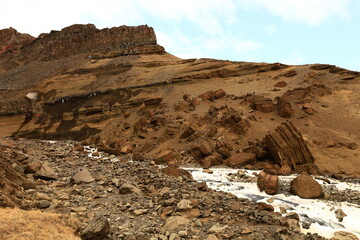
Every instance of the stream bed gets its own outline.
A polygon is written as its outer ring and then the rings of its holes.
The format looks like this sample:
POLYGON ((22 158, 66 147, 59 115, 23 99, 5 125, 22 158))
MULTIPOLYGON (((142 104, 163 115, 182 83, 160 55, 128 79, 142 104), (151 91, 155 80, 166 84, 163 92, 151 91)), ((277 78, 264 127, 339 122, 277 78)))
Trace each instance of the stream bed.
MULTIPOLYGON (((357 204, 346 202, 331 201, 322 199, 303 199, 285 192, 274 195, 268 195, 264 192, 260 192, 256 183, 256 179, 251 180, 258 171, 221 168, 211 168, 212 174, 204 172, 202 168, 198 168, 184 167, 184 169, 190 172, 196 181, 200 182, 205 181, 210 188, 219 191, 229 192, 240 198, 248 198, 255 202, 264 202, 273 206, 276 212, 280 212, 280 207, 285 208, 287 212, 296 212, 300 218, 300 225, 303 233, 311 232, 312 233, 317 233, 322 236, 330 239, 335 231, 346 231, 355 234, 360 240, 360 206, 357 204), (346 215, 341 222, 336 216, 335 211, 341 209, 346 215), (241 178, 233 178, 238 175, 238 171, 247 176, 247 181, 241 181, 241 178), (301 226, 307 226, 306 228, 301 226)), ((329 178, 327 185, 335 188, 340 191, 350 190, 355 191, 360 191, 360 184, 341 182, 337 180, 329 178)), ((290 185, 290 181, 297 176, 293 175, 291 176, 279 176, 279 182, 283 185, 290 185)), ((323 180, 316 180, 323 185, 323 180)))

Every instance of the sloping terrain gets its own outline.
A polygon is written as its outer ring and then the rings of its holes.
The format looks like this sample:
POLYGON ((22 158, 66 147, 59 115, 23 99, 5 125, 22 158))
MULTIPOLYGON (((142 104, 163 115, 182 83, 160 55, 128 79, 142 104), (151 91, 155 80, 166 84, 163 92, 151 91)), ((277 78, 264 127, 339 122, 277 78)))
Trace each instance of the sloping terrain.
MULTIPOLYGON (((141 157, 155 158, 159 163, 176 162, 181 164, 198 163, 205 167, 232 162, 240 151, 256 154, 256 159, 250 164, 270 160, 279 171, 280 166, 273 161, 263 139, 284 121, 289 120, 298 129, 308 146, 319 171, 341 174, 360 175, 360 169, 358 157, 360 152, 359 123, 359 87, 360 73, 346 70, 330 65, 319 64, 298 66, 290 66, 278 63, 271 64, 224 61, 211 59, 180 59, 165 52, 163 48, 156 44, 156 37, 153 29, 146 26, 134 27, 123 27, 99 30, 92 25, 74 25, 60 31, 42 35, 14 52, 6 51, 0 55, 0 131, 3 136, 15 136, 31 138, 84 140, 89 144, 96 144, 103 149, 118 154, 134 153, 141 157)), ((234 166, 245 165, 240 158, 234 166)))

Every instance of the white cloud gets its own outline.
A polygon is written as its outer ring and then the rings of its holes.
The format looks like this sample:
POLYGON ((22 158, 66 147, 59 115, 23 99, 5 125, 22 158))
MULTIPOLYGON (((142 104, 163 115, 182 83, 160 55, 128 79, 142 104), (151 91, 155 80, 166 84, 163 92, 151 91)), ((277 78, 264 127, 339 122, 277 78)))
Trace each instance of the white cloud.
POLYGON ((330 18, 334 16, 344 18, 348 17, 350 14, 350 4, 352 0, 240 0, 242 6, 246 8, 261 7, 265 8, 272 13, 279 16, 283 18, 287 21, 296 22, 304 22, 310 25, 317 25, 330 18))
POLYGON ((279 32, 279 30, 277 26, 272 24, 268 24, 264 26, 264 31, 270 36, 274 35, 274 34, 279 32))

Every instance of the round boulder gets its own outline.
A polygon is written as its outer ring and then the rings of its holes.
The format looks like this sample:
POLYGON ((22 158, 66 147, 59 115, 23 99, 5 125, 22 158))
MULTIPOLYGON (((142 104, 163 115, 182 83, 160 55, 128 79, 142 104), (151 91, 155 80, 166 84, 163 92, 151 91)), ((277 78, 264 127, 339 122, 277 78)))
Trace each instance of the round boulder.
POLYGON ((291 181, 290 186, 290 192, 302 198, 308 198, 306 199, 315 198, 319 198, 323 196, 323 189, 321 185, 310 176, 308 175, 302 174, 291 181))

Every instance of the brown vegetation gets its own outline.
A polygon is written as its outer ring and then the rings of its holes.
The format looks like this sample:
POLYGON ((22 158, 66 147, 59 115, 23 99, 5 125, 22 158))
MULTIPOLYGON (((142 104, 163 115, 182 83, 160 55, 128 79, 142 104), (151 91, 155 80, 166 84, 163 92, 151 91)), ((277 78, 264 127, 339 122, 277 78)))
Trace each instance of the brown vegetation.
POLYGON ((38 211, 27 211, 16 209, 4 209, 0 208, 0 239, 5 240, 64 240, 62 239, 71 240, 79 240, 80 238, 75 235, 77 228, 77 221, 73 218, 69 216, 49 213, 45 213, 38 211))

